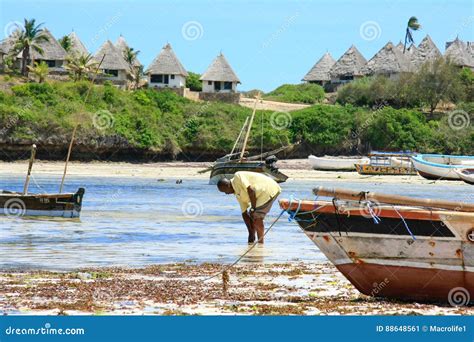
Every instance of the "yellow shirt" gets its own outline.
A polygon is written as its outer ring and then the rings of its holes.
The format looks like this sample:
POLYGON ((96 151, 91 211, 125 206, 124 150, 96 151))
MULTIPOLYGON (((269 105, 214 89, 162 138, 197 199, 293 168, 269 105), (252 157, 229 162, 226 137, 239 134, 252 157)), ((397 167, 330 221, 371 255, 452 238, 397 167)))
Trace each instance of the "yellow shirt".
POLYGON ((235 173, 234 177, 230 180, 235 193, 235 195, 241 207, 242 212, 245 212, 251 204, 247 189, 250 186, 255 191, 256 197, 256 207, 259 207, 267 203, 267 202, 280 194, 281 190, 280 186, 272 179, 264 174, 254 172, 240 171, 235 173))

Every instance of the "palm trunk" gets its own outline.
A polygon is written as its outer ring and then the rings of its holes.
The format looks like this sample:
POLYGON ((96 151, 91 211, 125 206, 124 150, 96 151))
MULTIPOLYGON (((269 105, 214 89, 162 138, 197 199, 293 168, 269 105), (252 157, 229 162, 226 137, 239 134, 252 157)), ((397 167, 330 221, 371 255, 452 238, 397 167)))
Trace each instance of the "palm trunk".
POLYGON ((22 54, 22 63, 21 72, 23 76, 28 76, 27 66, 29 57, 29 47, 27 47, 23 49, 22 54))

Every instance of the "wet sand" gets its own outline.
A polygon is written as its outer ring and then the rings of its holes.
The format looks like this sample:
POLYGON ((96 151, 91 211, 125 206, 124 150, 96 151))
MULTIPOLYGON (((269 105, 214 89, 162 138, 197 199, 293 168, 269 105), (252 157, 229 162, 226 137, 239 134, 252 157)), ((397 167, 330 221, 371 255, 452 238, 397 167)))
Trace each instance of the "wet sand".
POLYGON ((87 314, 100 315, 110 314, 127 315, 339 315, 390 315, 394 314, 409 315, 473 315, 474 309, 465 307, 451 307, 446 304, 428 304, 396 301, 369 297, 361 294, 330 264, 291 263, 267 265, 238 265, 228 271, 229 279, 225 286, 220 272, 223 266, 215 264, 177 264, 159 265, 138 269, 116 268, 85 269, 77 272, 62 273, 46 272, 18 272, 0 273, 0 312, 6 314, 71 315, 87 314), (216 274, 216 278, 208 278, 216 274))
MULTIPOLYGON (((133 177, 157 179, 205 179, 209 178, 209 173, 199 174, 198 172, 213 164, 205 162, 168 162, 135 164, 122 162, 93 162, 89 163, 71 162, 68 169, 68 175, 74 176, 115 177, 133 177)), ((281 160, 277 164, 282 172, 288 175, 290 179, 321 180, 338 180, 342 182, 351 180, 362 182, 421 184, 430 184, 434 182, 417 175, 407 176, 380 176, 360 175, 356 172, 313 171, 308 163, 307 159, 292 159, 290 160, 281 160)), ((37 160, 33 168, 33 175, 49 175, 61 177, 64 169, 64 163, 37 160)), ((0 162, 0 174, 15 174, 26 175, 28 161, 17 161, 15 162, 0 162)), ((436 181, 436 184, 448 184, 452 186, 462 185, 464 182, 436 181)))

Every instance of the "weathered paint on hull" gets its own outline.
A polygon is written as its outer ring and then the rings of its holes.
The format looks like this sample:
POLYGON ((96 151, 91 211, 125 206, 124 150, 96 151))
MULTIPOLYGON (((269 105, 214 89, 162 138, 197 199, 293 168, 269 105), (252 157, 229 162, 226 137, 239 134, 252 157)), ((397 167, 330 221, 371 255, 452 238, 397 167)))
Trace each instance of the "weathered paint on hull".
POLYGON ((364 175, 417 175, 416 171, 412 167, 392 166, 379 166, 369 165, 357 164, 355 165, 357 173, 364 175))
POLYGON ((291 208, 293 212, 299 207, 297 221, 305 233, 357 289, 368 295, 410 300, 447 301, 449 292, 454 288, 461 287, 469 292, 471 300, 474 300, 474 213, 436 210, 426 210, 418 208, 397 206, 395 211, 393 206, 381 205, 372 209, 381 220, 377 225, 372 216, 362 207, 354 209, 354 204, 349 205, 346 210, 336 208, 332 202, 320 201, 289 202, 281 199, 280 204, 283 209, 291 208), (399 215, 403 217, 410 230, 409 232, 399 215))

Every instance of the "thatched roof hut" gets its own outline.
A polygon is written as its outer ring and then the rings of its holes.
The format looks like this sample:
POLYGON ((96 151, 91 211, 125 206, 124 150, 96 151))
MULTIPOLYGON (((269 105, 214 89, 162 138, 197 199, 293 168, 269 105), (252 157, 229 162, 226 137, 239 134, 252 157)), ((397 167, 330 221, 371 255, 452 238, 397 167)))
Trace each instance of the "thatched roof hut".
POLYGON ((74 31, 72 31, 68 36, 71 42, 71 46, 70 51, 71 54, 82 55, 87 55, 90 53, 74 31))
POLYGON ((238 77, 228 62, 224 55, 221 52, 214 60, 205 72, 200 78, 200 80, 211 81, 221 81, 241 83, 238 77))
POLYGON ((163 47, 161 51, 152 62, 145 72, 147 74, 157 74, 180 75, 186 77, 188 76, 188 73, 177 57, 172 49, 171 45, 168 43, 163 47))
POLYGON ((457 37, 454 41, 449 44, 447 44, 447 48, 445 52, 445 57, 449 58, 455 65, 463 67, 474 67, 474 60, 472 56, 472 50, 462 41, 457 37))
POLYGON ((336 62, 329 52, 326 52, 316 63, 303 78, 302 81, 319 83, 323 83, 331 80, 329 72, 332 67, 336 62))
POLYGON ((350 79, 356 76, 362 76, 363 74, 362 69, 365 65, 368 62, 353 44, 336 62, 332 67, 329 72, 332 79, 350 79))
POLYGON ((420 68, 423 63, 434 60, 442 56, 441 52, 439 50, 429 35, 426 35, 424 39, 420 43, 416 49, 411 56, 411 60, 414 67, 416 69, 420 68))
MULTIPOLYGON (((115 46, 121 53, 123 57, 124 59, 125 57, 123 56, 126 49, 130 47, 129 46, 125 39, 122 35, 120 35, 115 44, 115 46)), ((139 67, 142 66, 141 62, 136 57, 134 64, 135 67, 139 67)))
POLYGON ((93 58, 99 63, 100 63, 105 54, 105 57, 100 66, 100 70, 121 70, 128 71, 129 68, 122 55, 120 50, 115 47, 110 40, 107 40, 96 53, 93 58))
MULTIPOLYGON (((67 53, 47 28, 42 29, 42 34, 48 38, 48 41, 41 41, 38 45, 43 51, 42 53, 30 48, 30 58, 33 60, 41 60, 56 61, 61 62, 56 64, 61 64, 67 58, 67 53)), ((20 52, 17 56, 17 58, 22 59, 22 53, 20 52)))
POLYGON ((394 46, 391 42, 389 42, 373 56, 362 69, 363 73, 371 75, 376 74, 390 75, 394 75, 399 74, 405 72, 410 72, 411 70, 409 57, 405 55, 401 52, 399 47, 394 46))

